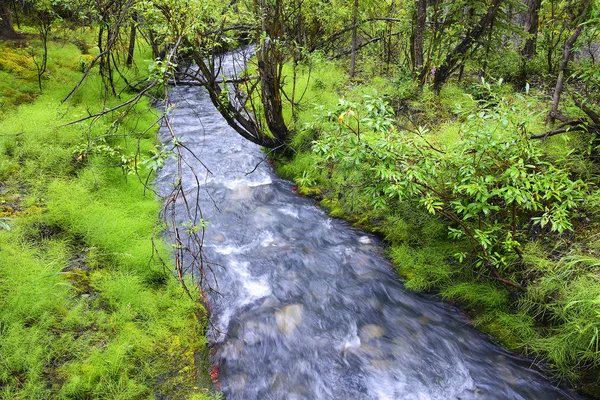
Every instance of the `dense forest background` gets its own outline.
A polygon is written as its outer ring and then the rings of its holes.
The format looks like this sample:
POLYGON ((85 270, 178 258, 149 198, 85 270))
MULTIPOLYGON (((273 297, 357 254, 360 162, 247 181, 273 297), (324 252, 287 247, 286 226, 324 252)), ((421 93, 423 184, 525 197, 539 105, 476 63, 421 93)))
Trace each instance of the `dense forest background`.
MULTIPOLYGON (((192 266, 177 261, 173 274, 164 273, 165 246, 152 241, 159 203, 142 195, 166 157, 191 158, 176 131, 169 147, 156 144, 156 126, 169 120, 168 84, 205 86, 219 112, 241 136, 264 147, 282 175, 297 182, 299 194, 315 197, 333 214, 379 234, 388 244, 389 253, 409 289, 434 292, 466 309, 475 325, 511 349, 540 360, 551 374, 600 399, 600 164, 600 3, 596 0, 382 0, 265 0, 221 2, 210 0, 17 0, 0 2, 0 190, 0 239, 6 249, 0 255, 4 298, 0 323, 0 381, 4 397, 59 393, 69 397, 103 392, 107 386, 129 399, 155 391, 154 378, 173 369, 174 359, 154 368, 146 365, 148 358, 172 349, 161 349, 158 343, 178 330, 181 319, 192 336, 206 327, 203 292, 184 276, 192 270, 198 279, 210 272, 201 256, 192 257, 192 266), (47 291, 63 301, 26 298, 22 287, 35 284, 13 265, 28 265, 42 277, 54 261, 57 282, 48 283, 47 291), (218 68, 222 53, 247 45, 255 46, 244 70, 228 77, 218 68), (118 255, 134 239, 141 265, 118 255), (103 368, 97 357, 110 350, 116 362, 103 368), (180 310, 166 325, 159 315, 162 309, 180 310), (133 351, 125 345, 143 336, 147 347, 133 351), (122 222, 108 230, 97 212, 122 222), (24 354, 20 348, 24 337, 38 350, 24 354), (151 333, 139 323, 140 318, 160 325, 151 333), (42 347, 32 344, 49 331, 53 333, 42 347), (64 293, 53 289, 61 279, 68 283, 64 293), (77 188, 80 202, 63 195, 77 188), (70 353, 71 343, 80 343, 79 356, 70 353), (16 304, 29 304, 31 311, 15 311, 16 304), (151 307, 140 299, 158 297, 151 307), (162 114, 152 106, 166 103, 162 114)), ((205 345, 182 331, 180 363, 194 367, 193 352, 205 345)), ((185 246, 174 236, 176 260, 183 260, 185 251, 201 254, 201 238, 185 246)), ((202 220, 178 229, 198 235, 209 226, 202 220)), ((184 196, 176 186, 167 205, 184 196)))

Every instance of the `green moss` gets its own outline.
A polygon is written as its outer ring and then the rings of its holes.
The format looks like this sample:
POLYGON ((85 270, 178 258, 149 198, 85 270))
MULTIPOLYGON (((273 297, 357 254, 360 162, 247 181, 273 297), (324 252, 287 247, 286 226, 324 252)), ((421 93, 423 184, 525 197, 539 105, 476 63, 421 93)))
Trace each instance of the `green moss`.
POLYGON ((299 195, 310 197, 318 198, 322 196, 322 192, 320 188, 317 187, 299 186, 297 191, 299 195))
POLYGON ((339 202, 335 200, 328 198, 327 198, 320 201, 320 205, 324 208, 327 209, 330 215, 331 216, 335 218, 343 218, 347 215, 343 207, 340 207, 339 202))
POLYGON ((390 257, 396 266, 399 273, 406 279, 405 283, 406 287, 412 290, 425 291, 438 290, 446 287, 453 281, 453 276, 457 273, 455 269, 446 262, 447 254, 444 248, 429 247, 417 248, 406 244, 402 245, 395 245, 389 248, 390 257))
POLYGON ((524 313, 509 313, 497 310, 493 310, 487 313, 479 314, 474 320, 475 326, 494 337, 499 342, 511 350, 523 352, 528 355, 531 350, 530 344, 537 334, 534 319, 524 313))
POLYGON ((317 164, 318 160, 311 152, 298 153, 291 162, 276 162, 276 166, 279 174, 285 179, 296 180, 300 177, 302 177, 305 172, 308 172, 314 176, 318 175, 317 171, 313 171, 317 164))
MULTIPOLYGON (((110 115, 92 126, 81 124, 64 127, 64 123, 85 115, 100 102, 99 80, 91 76, 71 105, 61 107, 60 100, 81 75, 79 63, 82 55, 75 45, 58 45, 52 41, 50 48, 49 79, 44 82, 44 91, 28 104, 11 103, 0 117, 0 174, 3 178, 0 206, 13 219, 8 221, 11 231, 0 229, 0 399, 62 398, 103 398, 126 399, 151 398, 154 394, 182 398, 210 398, 205 332, 206 324, 205 311, 185 294, 177 281, 153 255, 156 250, 169 260, 168 246, 158 240, 154 248, 151 239, 158 221, 159 200, 144 193, 143 185, 133 176, 127 177, 108 153, 97 152, 78 162, 81 149, 95 144, 112 122, 110 115)), ((116 136, 105 142, 106 146, 127 155, 137 151, 138 139, 142 158, 154 147, 156 127, 141 137, 138 133, 153 125, 158 115, 143 101, 119 129, 137 140, 116 136)), ((31 65, 18 49, 7 49, 6 44, 0 44, 0 74, 7 74, 15 88, 27 88, 31 65)), ((0 84, 0 98, 6 98, 0 84)))
POLYGON ((398 244, 405 243, 409 243, 413 237, 413 233, 415 232, 415 226, 407 222, 404 218, 397 216, 392 216, 388 219, 387 219, 385 227, 379 229, 384 235, 385 239, 389 242, 398 244))
POLYGON ((477 108, 477 104, 470 95, 465 92, 462 88, 455 84, 451 83, 444 86, 440 93, 439 97, 441 106, 447 110, 448 110, 456 115, 461 115, 475 111, 477 108))

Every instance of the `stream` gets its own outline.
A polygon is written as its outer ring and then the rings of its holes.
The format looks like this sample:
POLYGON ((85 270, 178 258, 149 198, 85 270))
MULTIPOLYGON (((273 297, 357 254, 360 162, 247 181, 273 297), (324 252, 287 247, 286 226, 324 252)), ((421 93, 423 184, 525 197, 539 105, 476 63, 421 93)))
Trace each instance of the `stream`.
MULTIPOLYGON (((577 398, 571 392, 554 386, 530 361, 510 354, 472 327, 459 310, 432 296, 411 292, 405 289, 376 238, 352 227, 346 222, 331 218, 310 199, 296 195, 291 182, 278 178, 259 147, 244 139, 232 130, 214 107, 203 87, 180 87, 171 88, 171 97, 176 106, 170 115, 173 128, 181 139, 212 172, 208 174, 198 160, 191 165, 201 177, 200 195, 197 199, 197 185, 190 170, 184 170, 183 183, 189 199, 199 201, 204 218, 210 222, 204 241, 205 256, 214 264, 219 294, 210 295, 212 325, 209 336, 214 352, 212 361, 218 368, 220 387, 227 399, 567 399, 577 398)), ((176 176, 177 162, 170 158, 155 181, 159 190, 166 193, 176 176)), ((226 71, 232 71, 235 56, 229 55, 224 66, 226 71)), ((159 134, 166 143, 170 140, 170 133, 163 126, 159 134)), ((177 215, 183 223, 186 219, 181 206, 177 215)))

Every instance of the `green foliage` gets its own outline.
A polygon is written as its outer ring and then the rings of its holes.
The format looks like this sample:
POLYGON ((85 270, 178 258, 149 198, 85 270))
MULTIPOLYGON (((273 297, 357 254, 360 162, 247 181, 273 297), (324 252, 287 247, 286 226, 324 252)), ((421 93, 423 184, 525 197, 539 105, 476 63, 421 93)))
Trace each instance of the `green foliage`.
POLYGON ((425 291, 439 290, 441 288, 448 287, 452 282, 458 271, 446 262, 448 249, 443 246, 433 246, 416 249, 407 245, 393 245, 390 250, 390 255, 402 276, 406 278, 405 286, 410 290, 425 291))
POLYGON ((443 108, 457 115, 467 115, 476 111, 477 109, 477 102, 474 100, 473 95, 466 93, 462 88, 457 85, 451 84, 447 84, 441 91, 439 97, 441 105, 443 108))
POLYGON ((498 308, 488 307, 486 312, 477 314, 473 321, 476 327, 492 335, 501 343, 513 351, 519 351, 529 355, 539 355, 540 349, 532 346, 532 343, 537 336, 536 323, 532 317, 523 312, 513 312, 503 311, 503 308, 498 308), (537 353, 530 354, 532 347, 537 353))
MULTIPOLYGON (((487 68, 492 72, 493 76, 499 77, 508 82, 516 82, 520 77, 522 65, 522 58, 517 49, 515 48, 510 48, 503 51, 490 52, 486 54, 486 58, 485 60, 487 68)), ((533 63, 529 68, 529 72, 535 72, 534 65, 533 63)))
MULTIPOLYGON (((383 100, 366 98, 363 103, 341 102, 337 110, 339 126, 323 134, 313 145, 313 151, 334 163, 348 169, 353 167, 367 170, 372 178, 364 184, 363 190, 370 195, 372 208, 385 210, 392 201, 417 199, 420 206, 432 214, 439 214, 455 225, 448 228, 451 238, 469 240, 480 268, 490 263, 500 270, 511 270, 524 237, 520 230, 534 223, 553 232, 561 233, 572 229, 571 214, 584 195, 585 186, 582 181, 572 180, 568 172, 542 159, 543 153, 536 143, 529 141, 521 120, 514 117, 509 104, 493 96, 498 105, 492 109, 487 108, 489 100, 484 101, 486 108, 467 116, 462 128, 462 137, 452 145, 441 146, 426 128, 400 132, 393 127, 392 115, 383 100)), ((485 85, 487 93, 492 89, 485 85)))
POLYGON ((506 307, 508 299, 507 291, 489 283, 461 283, 445 288, 441 293, 441 295, 446 298, 453 299, 458 299, 472 306, 477 306, 495 309, 501 309, 506 307))
POLYGON ((37 82, 37 76, 32 68, 34 68, 32 60, 27 55, 24 49, 13 48, 4 43, 0 43, 0 119, 7 112, 12 109, 21 104, 28 103, 34 100, 38 93, 37 82))
POLYGON ((548 328, 531 344, 546 353, 552 366, 564 375, 574 366, 581 368, 591 368, 600 366, 600 339, 599 335, 600 323, 599 305, 600 299, 600 282, 596 272, 600 263, 600 259, 590 256, 572 255, 563 258, 559 263, 547 262, 549 267, 544 274, 529 287, 526 295, 521 301, 521 308, 538 320, 547 322, 548 328))
POLYGON ((508 94, 513 90, 505 84, 503 78, 496 80, 487 80, 482 77, 479 81, 475 81, 466 87, 473 100, 475 101, 484 109, 496 106, 503 96, 508 94))
POLYGON ((419 92, 419 88, 418 83, 414 81, 411 77, 403 77, 397 80, 395 84, 394 96, 401 100, 410 100, 415 98, 419 92))

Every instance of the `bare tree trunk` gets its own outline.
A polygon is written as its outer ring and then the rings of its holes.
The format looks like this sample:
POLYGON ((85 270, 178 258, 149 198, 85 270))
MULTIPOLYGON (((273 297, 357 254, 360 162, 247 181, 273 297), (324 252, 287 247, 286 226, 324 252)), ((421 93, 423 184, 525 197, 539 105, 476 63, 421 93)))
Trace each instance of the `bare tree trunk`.
POLYGON ((148 41, 150 45, 152 50, 153 56, 155 59, 160 57, 160 53, 159 44, 155 34, 153 30, 150 28, 147 33, 148 39, 148 41))
POLYGON ((133 63, 135 46, 137 29, 136 28, 137 19, 135 13, 132 17, 132 21, 131 23, 129 39, 128 54, 127 58, 126 63, 127 66, 131 66, 133 63))
POLYGON ((45 12, 41 12, 38 17, 38 29, 42 43, 42 59, 38 62, 34 55, 33 60, 35 64, 37 69, 38 81, 40 92, 42 91, 42 79, 43 75, 47 72, 48 50, 48 38, 50 33, 52 22, 52 18, 49 14, 45 12))
POLYGON ((21 26, 19 14, 17 11, 17 0, 13 0, 12 4, 13 10, 14 19, 14 23, 16 23, 17 29, 21 30, 21 26))
POLYGON ((262 34, 265 38, 257 54, 258 62, 258 69, 261 85, 262 103, 264 107, 264 114, 267 125, 271 133, 280 144, 287 143, 289 132, 283 116, 283 106, 281 90, 281 75, 284 62, 284 57, 278 43, 283 37, 284 33, 283 18, 283 0, 275 0, 274 5, 268 5, 262 0, 262 34))
POLYGON ((526 60, 530 60, 536 54, 537 38, 539 22, 539 12, 541 5, 541 0, 528 0, 527 3, 528 7, 528 11, 527 18, 525 25, 525 31, 528 35, 527 37, 521 54, 525 57, 526 60))
POLYGON ((355 73, 356 54, 357 50, 357 31, 358 25, 357 27, 358 21, 358 0, 354 0, 353 15, 352 41, 351 61, 350 70, 350 77, 354 77, 355 73))
MULTIPOLYGON (((573 46, 582 32, 584 25, 579 23, 571 36, 566 40, 563 51, 563 55, 560 66, 556 85, 554 90, 552 108, 548 116, 548 120, 552 125, 559 116, 558 108, 564 84, 564 79, 573 46)), ((577 20, 579 20, 586 15, 589 5, 590 0, 584 0, 582 7, 582 10, 577 20)))
POLYGON ((19 38, 13 27, 12 16, 9 6, 7 2, 2 1, 0 4, 0 38, 5 39, 12 39, 19 38))
POLYGON ((527 77, 528 73, 527 70, 529 61, 536 55, 538 29, 539 23, 539 12, 541 5, 541 0, 526 0, 528 8, 527 15, 524 26, 524 29, 527 35, 524 45, 521 51, 521 69, 518 84, 523 90, 527 83, 527 77))
MULTIPOLYGON (((485 76, 487 75, 487 69, 489 57, 489 54, 493 37, 494 19, 492 19, 489 30, 488 31, 488 37, 485 46, 485 54, 483 63, 482 68, 482 75, 485 76)), ((464 63, 460 64, 464 66, 464 63)))
POLYGON ((452 71, 458 62, 478 39, 486 32, 486 28, 492 23, 503 0, 493 0, 486 13, 481 18, 478 23, 471 28, 466 34, 464 38, 447 56, 444 62, 435 73, 434 80, 434 91, 438 94, 443 85, 448 79, 452 71))
POLYGON ((425 26, 426 28, 427 6, 427 0, 417 0, 417 9, 414 36, 414 69, 415 73, 419 73, 423 67, 424 59, 423 49, 425 26))

